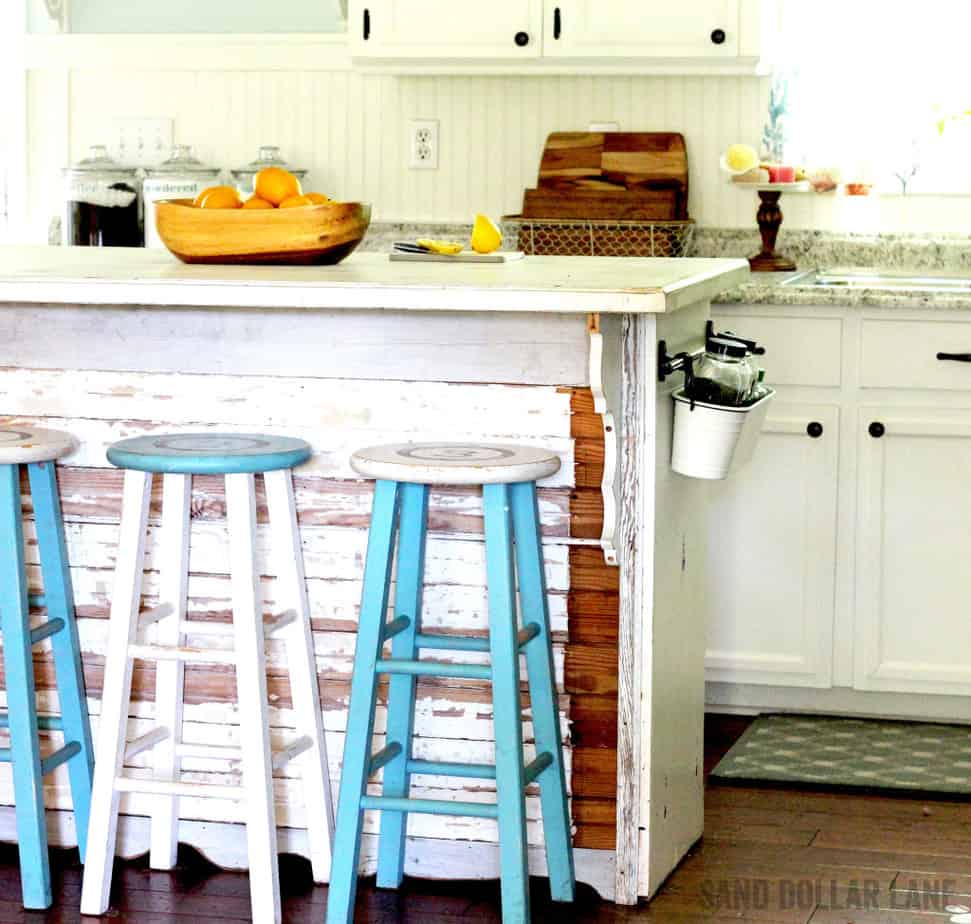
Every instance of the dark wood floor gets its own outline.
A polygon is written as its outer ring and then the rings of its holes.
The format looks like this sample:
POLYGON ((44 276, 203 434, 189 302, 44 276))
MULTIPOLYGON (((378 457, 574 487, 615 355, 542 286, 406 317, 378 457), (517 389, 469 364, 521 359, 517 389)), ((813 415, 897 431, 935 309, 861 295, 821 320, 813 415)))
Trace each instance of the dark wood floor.
MULTIPOLYGON (((535 922, 597 922, 601 924, 726 922, 770 924, 905 924, 949 921, 946 904, 971 905, 971 806, 952 802, 751 788, 714 787, 707 791, 705 841, 697 845, 648 908, 626 909, 602 903, 590 889, 582 886, 575 906, 551 906, 543 880, 533 881, 533 916, 535 922)), ((114 901, 110 924, 226 924, 250 920, 247 877, 217 870, 187 849, 180 869, 174 874, 151 872, 141 860, 116 867, 114 901)), ((374 924, 456 924, 460 919, 477 924, 500 921, 497 884, 409 882, 398 892, 377 891, 370 881, 359 890, 358 921, 374 924)), ((0 846, 0 924, 60 924, 98 921, 78 914, 81 872, 74 851, 54 852, 56 907, 48 913, 28 913, 20 909, 16 849, 0 846)), ((323 922, 327 890, 313 887, 306 861, 287 856, 280 861, 286 922, 323 922)), ((745 726, 744 720, 709 720, 705 761, 710 768, 745 726)))

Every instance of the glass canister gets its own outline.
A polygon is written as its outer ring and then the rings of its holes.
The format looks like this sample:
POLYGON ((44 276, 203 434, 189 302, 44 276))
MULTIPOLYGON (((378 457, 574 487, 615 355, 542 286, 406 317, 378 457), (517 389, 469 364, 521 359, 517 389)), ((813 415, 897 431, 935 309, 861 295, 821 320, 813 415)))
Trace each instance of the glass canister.
POLYGON ((193 199, 204 189, 218 183, 220 170, 202 163, 194 155, 190 145, 174 145, 169 158, 157 166, 147 169, 143 189, 145 209, 145 247, 158 249, 165 248, 156 229, 155 216, 155 202, 166 199, 193 199))
POLYGON ((234 184, 244 199, 252 195, 254 188, 253 184, 255 175, 262 169, 269 166, 277 166, 282 167, 294 175, 302 183, 307 174, 307 169, 291 167, 283 158, 279 147, 274 145, 260 146, 257 159, 244 166, 231 171, 234 184))
POLYGON ((755 380, 755 373, 749 360, 747 346, 737 341, 720 337, 710 337, 707 342, 705 352, 695 363, 690 384, 686 386, 687 395, 693 400, 725 406, 738 406, 746 404, 750 400, 755 380))
POLYGON ((120 165, 109 156, 104 145, 91 146, 88 156, 72 166, 64 169, 65 193, 65 216, 63 238, 65 244, 71 246, 100 246, 141 247, 143 240, 140 212, 141 183, 137 168, 120 165))

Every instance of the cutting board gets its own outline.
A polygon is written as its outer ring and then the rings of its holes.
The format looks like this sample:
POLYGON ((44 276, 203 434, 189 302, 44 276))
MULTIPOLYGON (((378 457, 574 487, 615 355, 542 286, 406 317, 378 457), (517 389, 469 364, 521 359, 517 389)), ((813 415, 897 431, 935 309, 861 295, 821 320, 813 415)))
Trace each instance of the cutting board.
POLYGON ((578 218, 630 220, 683 220, 687 218, 688 186, 688 167, 685 141, 681 134, 666 132, 625 132, 579 133, 555 132, 547 138, 541 161, 537 189, 525 190, 523 218, 578 218))
POLYGON ((393 262, 425 262, 494 264, 512 262, 523 259, 525 253, 521 251, 499 252, 483 254, 472 252, 451 255, 429 253, 425 254, 398 252, 392 252, 389 259, 393 262))

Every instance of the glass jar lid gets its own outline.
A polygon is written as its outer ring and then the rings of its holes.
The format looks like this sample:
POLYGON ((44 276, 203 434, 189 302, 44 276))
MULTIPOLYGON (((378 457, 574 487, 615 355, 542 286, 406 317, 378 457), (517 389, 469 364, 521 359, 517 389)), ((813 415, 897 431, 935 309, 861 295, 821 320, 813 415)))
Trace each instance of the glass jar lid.
POLYGON ((89 150, 88 155, 69 167, 64 168, 64 172, 69 176, 80 175, 86 179, 107 178, 113 179, 124 178, 136 178, 138 168, 121 165, 108 155, 107 147, 103 145, 93 145, 89 150))
POLYGON ((706 348, 709 353, 718 356, 723 356, 733 358, 744 358, 748 352, 745 345, 737 341, 719 337, 712 337, 708 339, 706 348))
POLYGON ((147 176, 192 176, 201 174, 218 175, 220 169, 205 164, 196 157, 190 145, 177 144, 173 146, 169 157, 164 161, 156 166, 146 169, 147 176))
POLYGON ((307 174, 306 168, 296 168, 289 165, 282 155, 279 146, 273 145, 262 145, 258 151, 258 157, 246 165, 232 170, 232 175, 236 178, 252 176, 264 168, 270 166, 277 166, 285 168, 300 180, 307 174))

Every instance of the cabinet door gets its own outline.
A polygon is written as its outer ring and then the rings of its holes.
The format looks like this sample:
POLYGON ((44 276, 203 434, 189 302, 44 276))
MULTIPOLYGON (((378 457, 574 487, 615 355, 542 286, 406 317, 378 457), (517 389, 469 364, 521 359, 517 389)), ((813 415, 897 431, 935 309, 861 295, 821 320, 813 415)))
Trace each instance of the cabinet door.
POLYGON ((435 59, 527 59, 539 57, 542 50, 542 0, 452 0, 448 4, 437 0, 352 0, 349 7, 349 28, 351 51, 354 56, 390 59, 430 58, 435 59))
POLYGON ((638 58, 642 57, 689 58, 703 57, 716 58, 736 57, 739 53, 740 0, 681 0, 675 3, 633 3, 628 0, 545 0, 544 55, 577 58, 638 58))
POLYGON ((776 399, 767 419, 752 462, 726 481, 714 483, 708 517, 708 552, 706 594, 707 627, 706 679, 710 681, 828 688, 831 682, 834 605, 839 409, 829 405, 782 404, 776 399))
POLYGON ((966 695, 971 694, 971 561, 967 555, 971 536, 971 410, 860 408, 859 428, 860 450, 856 608, 855 686, 862 690, 966 695))

